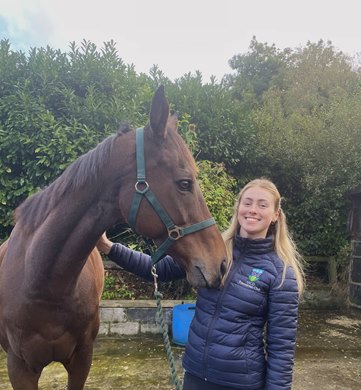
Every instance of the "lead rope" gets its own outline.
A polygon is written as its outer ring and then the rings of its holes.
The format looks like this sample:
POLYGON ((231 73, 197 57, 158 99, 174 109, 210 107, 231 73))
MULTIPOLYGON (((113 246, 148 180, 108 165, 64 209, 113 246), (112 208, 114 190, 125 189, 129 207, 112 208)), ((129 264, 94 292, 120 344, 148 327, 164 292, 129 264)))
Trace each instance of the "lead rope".
POLYGON ((154 264, 151 270, 154 280, 154 296, 156 300, 157 305, 156 320, 161 329, 163 338, 164 346, 166 353, 168 363, 171 373, 171 380, 175 387, 175 390, 181 390, 181 386, 177 375, 174 358, 169 339, 168 332, 168 328, 164 318, 163 311, 161 303, 162 294, 158 290, 158 285, 157 280, 158 276, 156 272, 156 268, 154 264))

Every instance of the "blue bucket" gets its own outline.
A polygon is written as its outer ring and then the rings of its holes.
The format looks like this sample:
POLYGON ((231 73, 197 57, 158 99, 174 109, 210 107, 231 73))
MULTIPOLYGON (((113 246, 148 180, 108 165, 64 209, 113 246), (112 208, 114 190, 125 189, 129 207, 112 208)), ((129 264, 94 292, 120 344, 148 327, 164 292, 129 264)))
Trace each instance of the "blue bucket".
POLYGON ((183 346, 187 343, 188 339, 189 328, 195 313, 195 304, 189 303, 191 304, 183 304, 175 305, 173 308, 172 330, 173 340, 174 343, 183 346))

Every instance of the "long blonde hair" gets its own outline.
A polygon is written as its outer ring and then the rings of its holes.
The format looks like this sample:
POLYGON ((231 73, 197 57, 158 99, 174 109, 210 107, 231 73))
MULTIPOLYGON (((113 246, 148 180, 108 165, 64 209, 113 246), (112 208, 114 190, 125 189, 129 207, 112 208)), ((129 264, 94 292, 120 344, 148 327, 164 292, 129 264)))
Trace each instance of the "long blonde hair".
POLYGON ((287 266, 291 266, 293 268, 298 287, 299 295, 300 296, 304 290, 304 280, 303 261, 289 232, 287 225, 286 217, 281 207, 281 196, 275 184, 269 180, 264 178, 260 178, 251 181, 242 188, 236 199, 233 216, 231 220, 230 225, 226 231, 222 234, 226 247, 228 257, 232 262, 232 257, 235 235, 239 233, 240 227, 238 220, 238 210, 241 199, 244 193, 249 189, 254 187, 258 187, 267 191, 272 195, 275 201, 275 211, 279 211, 279 216, 277 221, 274 226, 270 226, 269 229, 273 229, 273 243, 275 251, 284 264, 284 269, 282 279, 282 283, 284 280, 287 266))

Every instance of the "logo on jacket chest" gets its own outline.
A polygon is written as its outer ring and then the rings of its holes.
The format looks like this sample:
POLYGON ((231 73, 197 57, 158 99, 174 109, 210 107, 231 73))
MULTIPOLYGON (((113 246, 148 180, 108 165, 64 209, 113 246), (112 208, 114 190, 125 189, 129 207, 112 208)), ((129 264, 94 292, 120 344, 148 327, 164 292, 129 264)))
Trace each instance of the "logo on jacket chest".
POLYGON ((256 284, 256 283, 260 278, 264 270, 256 268, 253 268, 251 272, 247 277, 247 282, 239 281, 239 283, 244 285, 248 287, 257 291, 260 291, 260 289, 256 284))

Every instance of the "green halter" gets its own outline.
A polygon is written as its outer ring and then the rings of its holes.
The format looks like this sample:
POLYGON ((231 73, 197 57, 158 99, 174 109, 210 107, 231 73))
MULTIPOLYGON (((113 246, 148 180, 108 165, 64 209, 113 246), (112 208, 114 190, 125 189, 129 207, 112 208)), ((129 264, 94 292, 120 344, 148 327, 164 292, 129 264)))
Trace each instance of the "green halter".
POLYGON ((151 256, 153 265, 159 261, 164 256, 171 245, 175 241, 186 235, 190 234, 216 224, 214 217, 186 227, 180 227, 175 225, 154 194, 150 189, 149 185, 146 180, 145 170, 144 149, 144 128, 138 128, 136 131, 136 153, 137 175, 137 181, 135 185, 135 192, 129 212, 128 223, 134 229, 138 212, 143 196, 146 198, 166 227, 168 232, 168 237, 157 249, 151 256))

